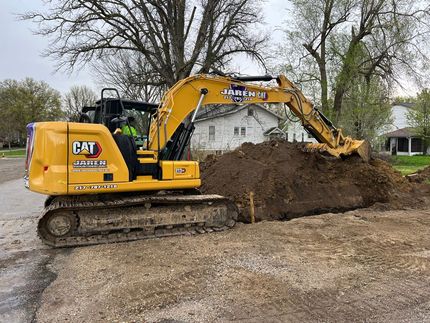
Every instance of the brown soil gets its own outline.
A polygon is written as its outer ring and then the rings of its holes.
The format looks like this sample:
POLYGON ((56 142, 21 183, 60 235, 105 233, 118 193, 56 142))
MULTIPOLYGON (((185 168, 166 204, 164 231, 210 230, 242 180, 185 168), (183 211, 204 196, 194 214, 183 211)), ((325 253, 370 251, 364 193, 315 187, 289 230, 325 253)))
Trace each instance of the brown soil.
POLYGON ((407 176, 407 177, 410 182, 417 183, 423 183, 429 180, 430 180, 430 166, 429 166, 425 168, 416 172, 416 173, 407 176))
POLYGON ((77 248, 59 264, 52 264, 58 278, 44 291, 34 322, 68 322, 241 322, 430 322, 430 210, 377 211, 362 209, 342 214, 325 214, 287 221, 263 221, 253 225, 238 224, 233 230, 190 237, 177 237, 77 248))
POLYGON ((202 167, 202 181, 203 185, 201 189, 203 193, 215 193, 232 198, 242 208, 242 220, 247 221, 249 217, 249 195, 252 190, 255 195, 256 220, 269 219, 289 219, 304 215, 341 211, 370 206, 376 203, 396 203, 401 195, 411 192, 413 186, 387 163, 378 159, 373 159, 368 163, 363 162, 358 156, 353 156, 343 160, 327 157, 317 153, 303 152, 303 145, 280 141, 271 141, 255 145, 250 143, 244 144, 234 151, 220 156, 209 156, 202 167))

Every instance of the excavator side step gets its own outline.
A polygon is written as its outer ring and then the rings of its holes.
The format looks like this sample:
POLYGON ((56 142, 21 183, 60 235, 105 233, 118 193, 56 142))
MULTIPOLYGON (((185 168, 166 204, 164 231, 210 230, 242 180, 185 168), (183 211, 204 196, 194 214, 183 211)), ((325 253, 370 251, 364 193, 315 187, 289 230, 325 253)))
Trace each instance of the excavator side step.
POLYGON ((55 247, 68 247, 127 241, 181 235, 189 235, 217 231, 222 231, 234 226, 238 215, 238 209, 233 202, 219 195, 145 195, 123 196, 116 195, 104 196, 86 195, 82 196, 68 196, 56 197, 45 207, 38 225, 38 232, 39 236, 45 244, 55 247))

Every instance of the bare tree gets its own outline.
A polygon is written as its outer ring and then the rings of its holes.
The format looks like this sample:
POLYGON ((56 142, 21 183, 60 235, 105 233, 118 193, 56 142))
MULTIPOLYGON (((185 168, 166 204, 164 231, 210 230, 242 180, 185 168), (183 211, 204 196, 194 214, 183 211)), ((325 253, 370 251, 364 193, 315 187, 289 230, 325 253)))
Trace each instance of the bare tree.
POLYGON ((38 34, 50 36, 52 41, 45 53, 57 59, 59 67, 72 68, 88 62, 95 58, 99 59, 109 55, 114 55, 121 51, 137 52, 143 56, 150 69, 169 87, 178 81, 194 72, 207 72, 213 67, 223 67, 236 53, 245 53, 262 64, 263 58, 260 54, 264 48, 267 37, 256 32, 255 24, 261 21, 260 0, 149 0, 145 1, 135 0, 53 0, 47 2, 49 6, 44 12, 30 12, 22 15, 22 19, 28 19, 39 23, 38 34))
POLYGON ((123 51, 114 56, 110 56, 104 57, 96 62, 92 63, 93 73, 98 83, 103 87, 107 85, 117 88, 124 97, 135 100, 139 100, 149 102, 158 102, 166 89, 164 83, 159 74, 155 73, 146 61, 144 56, 137 52, 123 51))
POLYGON ((66 116, 69 121, 76 122, 79 120, 80 112, 84 106, 93 106, 97 100, 97 96, 94 91, 90 88, 86 86, 72 86, 68 92, 64 95, 63 102, 63 106, 66 113, 66 116))
POLYGON ((424 49, 428 46, 430 5, 425 1, 391 0, 322 0, 314 1, 292 0, 293 8, 292 28, 287 32, 288 48, 292 50, 299 50, 296 44, 302 44, 302 48, 296 56, 294 67, 302 69, 299 81, 310 81, 319 86, 321 93, 320 97, 323 110, 327 112, 333 109, 337 117, 341 115, 344 97, 356 78, 362 75, 369 79, 375 75, 388 82, 396 81, 401 72, 416 76, 422 75, 418 63, 430 61, 424 49), (361 55, 364 48, 366 55, 361 55))

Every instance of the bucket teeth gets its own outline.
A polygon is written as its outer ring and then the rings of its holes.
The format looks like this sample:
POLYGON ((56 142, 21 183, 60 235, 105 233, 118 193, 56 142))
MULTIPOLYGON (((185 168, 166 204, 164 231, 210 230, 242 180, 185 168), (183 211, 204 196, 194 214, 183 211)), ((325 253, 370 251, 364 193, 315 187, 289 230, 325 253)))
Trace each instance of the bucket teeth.
POLYGON ((305 146, 305 150, 309 152, 313 152, 317 151, 321 153, 326 152, 336 157, 354 155, 358 155, 366 162, 370 161, 371 149, 369 142, 362 140, 354 140, 347 136, 342 144, 335 148, 330 148, 327 144, 323 143, 310 143, 305 146))

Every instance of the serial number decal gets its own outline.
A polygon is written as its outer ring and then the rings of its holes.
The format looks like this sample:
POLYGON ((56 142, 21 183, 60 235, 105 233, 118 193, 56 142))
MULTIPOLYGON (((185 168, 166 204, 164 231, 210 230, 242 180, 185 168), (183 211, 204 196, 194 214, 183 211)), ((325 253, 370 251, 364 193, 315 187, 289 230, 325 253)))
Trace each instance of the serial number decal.
POLYGON ((230 88, 224 88, 221 92, 225 99, 228 99, 234 102, 240 103, 241 102, 252 100, 254 98, 262 99, 263 100, 267 100, 268 98, 268 93, 263 91, 254 91, 250 90, 245 86, 233 84, 232 85, 231 83, 230 88))
POLYGON ((75 160, 77 161, 73 162, 73 168, 106 168, 107 166, 107 161, 105 160, 75 160))
POLYGON ((117 185, 115 184, 105 184, 103 185, 85 185, 75 186, 74 189, 77 190, 95 190, 106 189, 110 189, 117 188, 117 185))
POLYGON ((176 174, 182 174, 186 173, 186 169, 184 168, 176 168, 175 170, 176 174))

